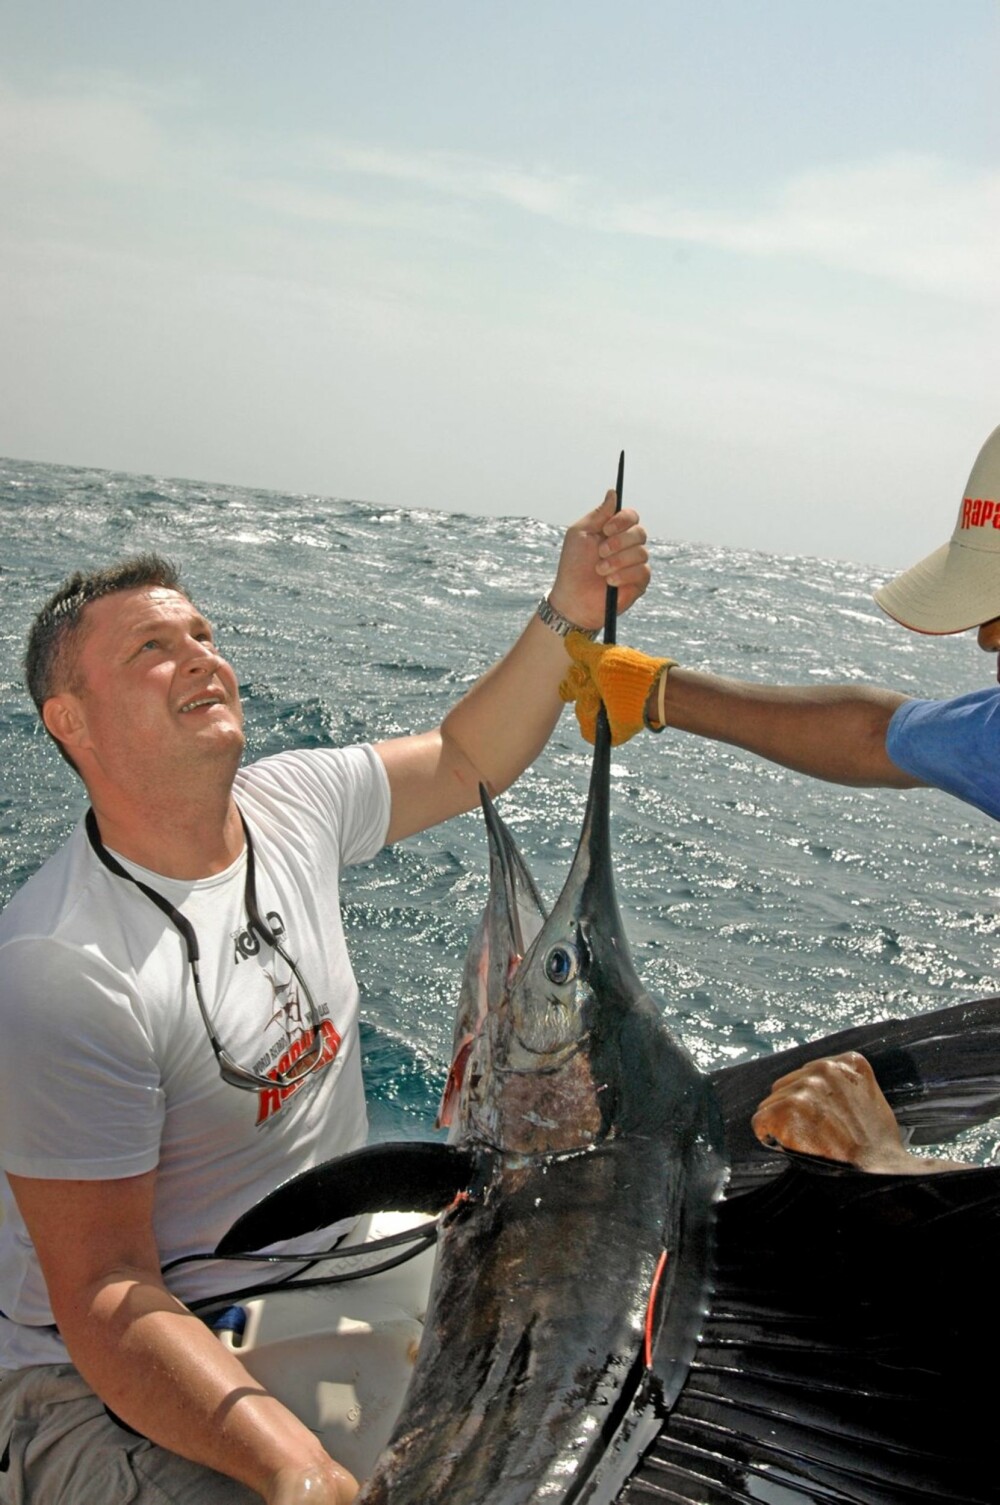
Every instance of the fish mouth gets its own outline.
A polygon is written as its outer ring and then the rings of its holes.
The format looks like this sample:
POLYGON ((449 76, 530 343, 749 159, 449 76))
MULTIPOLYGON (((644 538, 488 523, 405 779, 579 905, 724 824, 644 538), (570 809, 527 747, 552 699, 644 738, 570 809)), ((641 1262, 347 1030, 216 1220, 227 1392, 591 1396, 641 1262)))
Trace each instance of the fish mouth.
POLYGON ((479 784, 480 799, 488 834, 491 868, 491 946, 495 948, 495 955, 505 956, 506 982, 510 983, 547 918, 546 906, 509 830, 499 815, 485 786, 479 784))
POLYGON ((526 947, 518 897, 518 879, 526 877, 530 893, 544 922, 545 910, 533 881, 528 873, 511 834, 499 815, 485 786, 479 784, 480 800, 488 833, 494 880, 499 880, 500 894, 499 908, 506 925, 506 950, 511 970, 516 969, 525 954, 526 947))
POLYGON ((490 941, 496 966, 488 1012, 492 1014, 505 1048, 492 1056, 496 1075, 553 1074, 572 1064, 575 1056, 588 1052, 610 1017, 621 1012, 620 1000, 633 990, 619 986, 634 971, 615 893, 610 835, 610 734, 602 714, 594 748, 585 813, 576 851, 558 900, 547 916, 515 842, 484 787, 479 790, 489 839, 491 876, 490 941), (566 973, 558 978, 549 968, 553 957, 565 963, 566 973), (501 962, 506 976, 501 985, 499 975, 501 962))
POLYGON ((547 1063, 542 1067, 534 1063, 524 1066, 514 1066, 502 1063, 494 1068, 499 1076, 533 1075, 542 1076, 549 1074, 556 1074, 584 1050, 589 1040, 589 1031, 583 1031, 580 1035, 564 1044, 558 1051, 531 1045, 515 1032, 513 1037, 528 1056, 540 1059, 544 1057, 547 1063))
POLYGON ((627 949, 615 891, 611 851, 610 808, 611 739, 603 708, 599 716, 582 829, 574 857, 559 898, 548 915, 510 832, 498 814, 485 787, 480 784, 480 796, 490 844, 491 864, 499 882, 506 929, 505 942, 511 965, 511 982, 525 970, 530 958, 551 940, 552 933, 570 927, 596 938, 602 930, 614 935, 613 945, 619 950, 627 949), (525 912, 524 889, 529 884, 534 914, 542 916, 543 924, 527 936, 523 920, 525 912))
MULTIPOLYGON (((611 901, 610 917, 619 920, 612 873, 610 825, 610 776, 611 742, 607 719, 602 707, 598 720, 584 819, 576 853, 553 916, 570 894, 580 894, 576 907, 592 915, 601 915, 603 905, 611 901)), ((499 880, 501 909, 505 915, 507 952, 513 969, 519 970, 541 931, 526 936, 524 917, 526 911, 536 917, 541 915, 543 931, 550 917, 510 832, 499 815, 485 785, 479 784, 480 799, 489 839, 492 879, 499 880)))

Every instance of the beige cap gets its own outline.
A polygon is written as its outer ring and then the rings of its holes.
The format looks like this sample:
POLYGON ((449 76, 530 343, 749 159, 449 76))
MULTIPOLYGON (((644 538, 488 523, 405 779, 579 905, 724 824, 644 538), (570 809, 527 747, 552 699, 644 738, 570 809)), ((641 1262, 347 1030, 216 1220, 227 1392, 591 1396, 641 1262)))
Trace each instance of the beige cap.
POLYGON ((891 616, 910 629, 931 634, 946 634, 964 631, 1000 616, 1000 426, 988 438, 978 456, 959 507, 958 519, 951 541, 873 593, 877 603, 891 616))

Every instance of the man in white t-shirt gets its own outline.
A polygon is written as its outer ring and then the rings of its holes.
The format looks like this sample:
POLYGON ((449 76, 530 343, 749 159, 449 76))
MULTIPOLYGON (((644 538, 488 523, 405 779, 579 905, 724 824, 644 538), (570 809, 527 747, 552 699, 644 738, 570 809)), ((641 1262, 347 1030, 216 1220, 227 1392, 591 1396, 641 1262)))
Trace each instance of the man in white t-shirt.
POLYGON ((275 1505, 348 1505, 357 1483, 183 1303, 230 1287, 231 1277, 212 1264, 173 1264, 212 1247, 236 1216, 291 1174, 364 1143, 366 1127, 357 1027, 358 996, 341 929, 337 884, 343 867, 477 804, 480 781, 495 791, 508 786, 542 749, 559 715, 566 631, 600 628, 609 583, 626 609, 649 583, 645 534, 634 511, 615 513, 614 493, 567 532, 552 590, 511 649, 432 730, 369 747, 284 753, 240 770, 244 738, 236 676, 215 647, 211 628, 164 562, 152 555, 66 582, 35 620, 27 658, 28 683, 46 728, 85 782, 92 812, 0 916, 0 1153, 5 1201, 0 1243, 0 1499, 246 1501, 261 1497, 275 1505))

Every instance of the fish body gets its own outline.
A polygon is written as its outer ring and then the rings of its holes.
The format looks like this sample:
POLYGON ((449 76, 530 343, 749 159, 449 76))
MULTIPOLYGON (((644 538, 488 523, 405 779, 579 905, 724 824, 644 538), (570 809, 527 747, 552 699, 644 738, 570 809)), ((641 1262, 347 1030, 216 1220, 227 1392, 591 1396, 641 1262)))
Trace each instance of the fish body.
POLYGON ((391 1437, 360 1496, 363 1505, 608 1505, 932 1505, 995 1501, 990 1427, 982 1419, 980 1369, 1000 1344, 995 1272, 1000 1253, 1000 1167, 933 1175, 879 1176, 765 1151, 750 1132, 750 1115, 775 1079, 821 1055, 862 1050, 913 1143, 940 1143, 1000 1112, 1000 998, 954 1006, 920 1018, 858 1026, 805 1046, 703 1075, 667 1028, 662 1007, 644 991, 632 963, 613 888, 608 817, 609 745, 599 732, 582 836, 564 890, 548 916, 493 804, 484 799, 491 854, 490 898, 467 961, 443 1116, 452 1142, 373 1146, 298 1175, 247 1212, 221 1241, 218 1253, 246 1253, 377 1208, 439 1212, 438 1252, 423 1337, 409 1388, 391 1437))
POLYGON ((682 1385, 707 1305, 711 1279, 714 1206, 726 1179, 721 1126, 709 1083, 665 1026, 661 1009, 643 989, 632 963, 611 880, 607 748, 596 757, 583 834, 563 892, 543 923, 539 903, 525 904, 524 864, 487 796, 483 796, 491 849, 491 889, 486 923, 476 937, 472 973, 486 980, 472 1030, 467 1001, 455 1038, 464 1056, 452 1123, 452 1142, 479 1157, 483 1178, 448 1214, 439 1233, 438 1258, 420 1355, 397 1429, 361 1499, 395 1505, 449 1500, 515 1505, 519 1502, 613 1499, 625 1478, 626 1440, 653 1427, 682 1385), (526 913, 536 934, 525 947, 526 913))

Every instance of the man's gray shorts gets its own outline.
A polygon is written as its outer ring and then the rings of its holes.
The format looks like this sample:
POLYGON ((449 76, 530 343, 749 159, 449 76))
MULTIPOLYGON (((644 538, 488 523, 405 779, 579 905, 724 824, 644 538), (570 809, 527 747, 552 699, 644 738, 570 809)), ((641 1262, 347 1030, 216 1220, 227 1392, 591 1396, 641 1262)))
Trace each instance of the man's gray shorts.
POLYGON ((210 1469, 195 1464, 129 1432, 111 1420, 100 1401, 70 1364, 31 1366, 0 1377, 0 1505, 126 1505, 133 1501, 146 1505, 260 1505, 261 1496, 245 1486, 210 1469))

